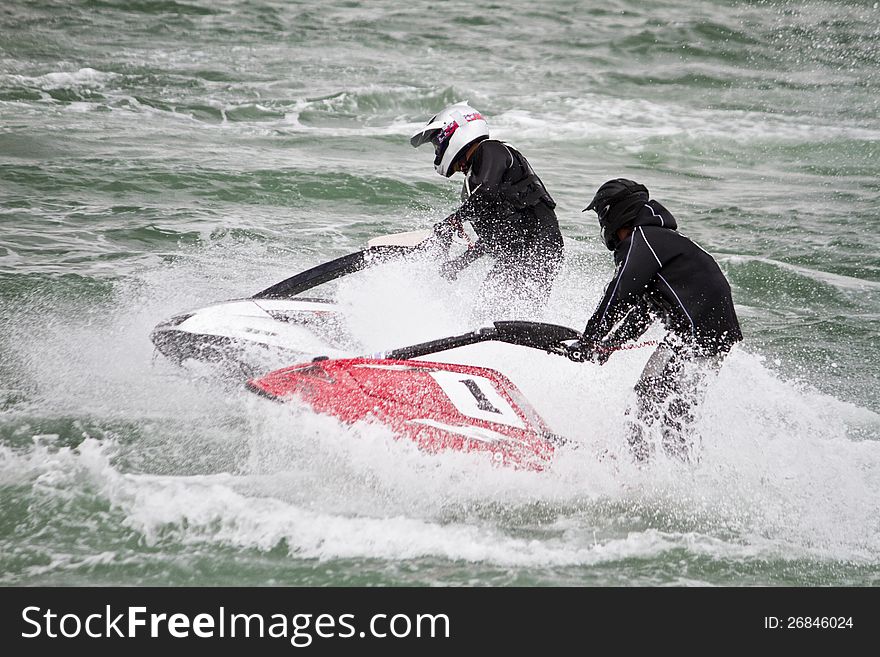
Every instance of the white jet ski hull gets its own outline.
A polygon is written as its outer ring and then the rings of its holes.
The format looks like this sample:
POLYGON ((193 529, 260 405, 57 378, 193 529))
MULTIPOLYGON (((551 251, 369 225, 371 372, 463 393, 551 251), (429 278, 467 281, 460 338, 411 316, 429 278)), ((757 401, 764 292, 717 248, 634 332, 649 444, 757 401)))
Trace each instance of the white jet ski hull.
POLYGON ((227 301, 175 316, 157 326, 151 334, 151 339, 160 353, 179 364, 188 359, 210 362, 232 361, 241 364, 266 361, 268 355, 283 359, 312 351, 326 350, 327 345, 335 346, 345 341, 345 335, 338 309, 333 302, 321 299, 262 299, 247 298, 227 301))

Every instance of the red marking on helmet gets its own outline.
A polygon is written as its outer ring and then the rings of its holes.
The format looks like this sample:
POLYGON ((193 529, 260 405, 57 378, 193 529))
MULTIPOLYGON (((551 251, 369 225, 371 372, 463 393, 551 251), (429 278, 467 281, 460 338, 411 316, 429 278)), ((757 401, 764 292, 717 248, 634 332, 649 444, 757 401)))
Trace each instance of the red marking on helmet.
POLYGON ((476 120, 483 120, 483 116, 478 112, 474 112, 472 113, 464 115, 464 119, 469 122, 476 120))
POLYGON ((459 126, 456 121, 452 121, 452 122, 446 125, 442 130, 438 141, 442 143, 447 139, 457 130, 459 126))

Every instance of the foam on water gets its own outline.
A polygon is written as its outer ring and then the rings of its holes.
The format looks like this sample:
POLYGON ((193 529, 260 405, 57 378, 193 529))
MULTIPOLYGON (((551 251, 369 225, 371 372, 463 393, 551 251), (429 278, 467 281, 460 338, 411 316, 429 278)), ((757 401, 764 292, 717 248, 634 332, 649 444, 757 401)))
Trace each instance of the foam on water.
MULTIPOLYGON (((700 420, 702 442, 700 463, 688 466, 661 457, 645 469, 634 466, 623 447, 623 410, 648 349, 613 355, 613 366, 578 365, 554 356, 508 345, 475 345, 430 357, 493 367, 510 377, 554 429, 578 444, 561 452, 553 468, 543 474, 500 469, 477 457, 459 454, 426 455, 374 425, 345 426, 296 404, 280 405, 207 381, 176 376, 168 365, 152 362, 146 333, 158 316, 176 313, 200 292, 167 296, 173 277, 191 278, 193 271, 181 267, 143 272, 152 287, 103 309, 100 321, 58 309, 50 331, 34 328, 25 369, 40 392, 29 403, 4 413, 7 424, 34 411, 88 416, 99 426, 120 417, 135 425, 140 439, 108 432, 99 440, 84 431, 77 441, 35 438, 33 444, 1 447, 0 476, 3 486, 24 486, 41 495, 94 495, 122 518, 122 524, 152 548, 209 543, 267 552, 283 545, 292 556, 325 560, 356 558, 398 560, 425 557, 517 567, 586 566, 683 551, 713 559, 810 559, 875 564, 880 553, 880 517, 875 502, 880 490, 880 416, 784 379, 744 346, 736 348, 710 389, 700 420), (203 451, 200 475, 161 452, 167 440, 189 441, 191 451, 203 451), (223 442, 238 446, 231 461, 223 442), (151 457, 135 458, 149 444, 151 457), (849 436, 855 426, 867 440, 849 436)), ((472 328, 461 296, 441 294, 437 275, 417 263, 390 265, 342 283, 338 296, 363 344, 387 348, 472 328)), ((600 293, 600 285, 589 283, 586 300, 562 293, 555 321, 576 326, 600 293)))
POLYGON ((847 125, 837 121, 831 122, 818 116, 789 115, 731 109, 708 109, 676 104, 661 99, 641 98, 615 98, 604 95, 564 99, 555 103, 545 101, 539 112, 511 110, 493 118, 492 124, 507 134, 515 135, 521 139, 561 140, 576 139, 611 140, 615 142, 638 142, 647 138, 680 136, 692 140, 712 139, 716 140, 745 139, 760 141, 781 139, 800 142, 809 134, 810 138, 876 140, 880 134, 877 130, 858 124, 847 125))
POLYGON ((817 270, 760 256, 740 256, 728 256, 724 260, 733 264, 740 264, 755 261, 767 264, 780 269, 789 271, 801 276, 845 291, 859 294, 880 292, 880 282, 851 277, 817 270))
POLYGON ((36 87, 42 89, 64 89, 74 87, 90 87, 99 88, 104 86, 118 77, 115 73, 101 71, 88 67, 73 71, 66 71, 52 72, 37 76, 9 75, 0 75, 0 84, 17 84, 36 87))
MULTIPOLYGON (((67 106, 71 111, 82 112, 92 103, 94 108, 168 116, 175 123, 182 117, 209 128, 213 125, 242 134, 306 133, 326 137, 399 137, 402 144, 438 108, 428 109, 425 90, 395 83, 366 85, 340 91, 328 97, 282 97, 254 103, 252 94, 243 86, 227 89, 213 97, 196 101, 182 95, 176 102, 144 103, 131 91, 138 86, 137 79, 86 67, 75 71, 57 71, 38 76, 10 75, 0 76, 0 85, 48 90, 72 90, 86 94, 67 106), (263 114, 260 124, 249 113, 246 120, 229 122, 228 117, 251 108, 263 114), (217 117, 201 117, 200 108, 211 108, 217 117), (89 90, 101 90, 101 95, 89 102, 89 90)), ((498 137, 529 141, 611 140, 622 145, 649 138, 684 137, 691 140, 712 139, 725 142, 731 139, 813 141, 819 135, 823 140, 846 139, 876 142, 880 132, 863 124, 815 114, 788 114, 730 108, 703 108, 658 97, 615 97, 602 93, 583 93, 570 97, 554 92, 534 97, 526 108, 505 109, 487 114, 498 137)), ((437 98, 437 106, 473 95, 469 90, 438 89, 427 95, 437 98)))

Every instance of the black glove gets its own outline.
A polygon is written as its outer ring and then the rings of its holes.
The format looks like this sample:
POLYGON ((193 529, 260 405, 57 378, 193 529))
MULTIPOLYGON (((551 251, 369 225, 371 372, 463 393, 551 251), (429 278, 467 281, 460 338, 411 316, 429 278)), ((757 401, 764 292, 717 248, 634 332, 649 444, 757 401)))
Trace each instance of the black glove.
POLYGON ((485 251, 482 240, 479 240, 473 244, 461 255, 444 263, 440 267, 440 274, 449 280, 454 280, 458 273, 471 265, 471 264, 484 255, 485 251))
POLYGON ((581 362, 590 361, 604 366, 613 350, 601 347, 595 343, 576 340, 567 346, 567 352, 565 355, 571 360, 575 362, 581 362))
POLYGON ((564 355, 571 360, 575 362, 584 362, 588 357, 580 340, 576 340, 565 346, 566 351, 564 355))
POLYGON ((601 346, 596 346, 591 353, 590 360, 595 363, 601 366, 607 362, 614 350, 610 348, 601 346))
POLYGON ((461 221, 454 218, 454 214, 434 224, 432 228, 434 235, 443 242, 451 243, 455 235, 463 235, 463 229, 461 221))

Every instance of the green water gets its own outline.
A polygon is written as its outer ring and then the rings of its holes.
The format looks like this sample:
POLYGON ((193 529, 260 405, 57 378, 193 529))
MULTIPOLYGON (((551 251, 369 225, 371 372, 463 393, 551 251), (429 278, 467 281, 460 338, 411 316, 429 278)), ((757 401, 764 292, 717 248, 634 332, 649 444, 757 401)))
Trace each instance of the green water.
MULTIPOLYGON (((323 585, 877 585, 880 560, 880 394, 880 249, 876 240, 880 194, 880 10, 874 2, 614 2, 396 3, 169 0, 11 2, 0 11, 0 584, 323 585), (455 207, 459 185, 433 173, 430 152, 409 148, 408 136, 443 105, 466 98, 488 117, 492 133, 522 149, 553 194, 566 243, 567 262, 544 319, 580 328, 597 302, 613 266, 590 217, 580 212, 600 183, 618 175, 642 181, 677 217, 682 230, 715 255, 729 278, 746 339, 727 362, 703 409, 703 460, 694 466, 660 462, 644 470, 593 455, 622 444, 622 408, 646 353, 615 357, 604 369, 549 361, 539 353, 504 361, 508 373, 556 430, 584 444, 549 474, 503 472, 458 458, 420 455, 373 427, 348 428, 300 409, 279 408, 171 365, 154 355, 148 331, 170 315, 223 299, 249 295, 298 271, 363 247, 369 237, 426 227, 455 207)), ((394 270, 339 284, 338 295, 363 346, 383 349, 470 328, 477 274, 452 283, 394 270)))

